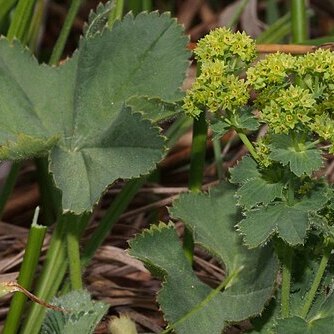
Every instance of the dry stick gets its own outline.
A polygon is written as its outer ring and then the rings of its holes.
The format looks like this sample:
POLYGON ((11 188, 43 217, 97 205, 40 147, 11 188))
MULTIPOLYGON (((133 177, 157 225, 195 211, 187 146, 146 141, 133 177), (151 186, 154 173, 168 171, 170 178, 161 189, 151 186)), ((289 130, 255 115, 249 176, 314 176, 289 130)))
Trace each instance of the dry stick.
POLYGON ((334 51, 334 43, 326 43, 319 46, 306 45, 288 44, 260 44, 256 46, 258 53, 273 53, 278 52, 294 54, 296 55, 314 52, 318 49, 320 48, 324 49, 328 49, 332 51, 334 51))
POLYGON ((65 312, 69 311, 62 308, 48 303, 40 299, 31 293, 16 282, 14 281, 10 281, 5 283, 5 285, 10 288, 11 291, 9 292, 21 292, 25 295, 30 299, 35 302, 47 308, 57 311, 64 312, 65 312))
MULTIPOLYGON (((258 53, 262 54, 263 53, 274 53, 278 52, 294 54, 295 55, 308 53, 315 52, 318 48, 324 49, 328 49, 332 51, 334 51, 334 43, 326 43, 319 46, 308 45, 290 44, 260 44, 256 45, 256 49, 258 53)), ((192 50, 196 48, 196 43, 189 43, 188 46, 189 49, 192 50)))

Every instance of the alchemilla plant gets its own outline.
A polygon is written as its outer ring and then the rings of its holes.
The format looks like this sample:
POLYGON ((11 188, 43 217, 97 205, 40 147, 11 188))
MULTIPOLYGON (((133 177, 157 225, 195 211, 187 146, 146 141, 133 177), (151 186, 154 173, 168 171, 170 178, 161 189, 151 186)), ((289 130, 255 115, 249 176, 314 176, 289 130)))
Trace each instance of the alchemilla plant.
MULTIPOLYGON (((310 54, 296 57, 286 54, 273 54, 257 62, 255 42, 244 33, 234 33, 224 28, 217 29, 199 41, 195 54, 200 71, 195 83, 185 96, 180 89, 188 63, 187 40, 181 27, 168 14, 142 13, 135 17, 129 14, 119 21, 110 20, 114 3, 106 3, 91 15, 78 49, 72 57, 58 67, 41 65, 16 41, 0 38, 0 160, 20 160, 33 157, 44 157, 60 199, 55 196, 57 223, 35 294, 42 300, 49 301, 58 291, 68 266, 71 288, 76 291, 52 301, 57 305, 50 311, 42 327, 42 333, 92 333, 108 307, 103 304, 93 302, 83 288, 81 278, 82 270, 119 215, 143 181, 128 183, 111 208, 115 213, 106 215, 80 255, 79 239, 88 221, 88 214, 107 187, 119 178, 129 179, 150 173, 164 155, 166 143, 157 126, 158 122, 179 112, 182 103, 184 112, 196 120, 205 119, 217 137, 233 129, 250 151, 229 173, 227 180, 207 193, 198 191, 181 195, 174 203, 170 211, 172 218, 182 220, 198 245, 210 253, 224 265, 226 277, 217 288, 209 287, 198 279, 171 223, 154 225, 130 242, 131 254, 143 261, 152 272, 164 282, 157 299, 169 325, 164 333, 174 332, 184 334, 220 334, 231 324, 249 319, 254 334, 334 333, 333 264, 330 257, 334 246, 334 224, 333 187, 314 175, 324 164, 324 157, 334 152, 334 54, 320 49, 310 54), (250 141, 248 134, 266 126, 266 134, 256 142, 250 141)), ((5 333, 12 333, 20 327, 20 333, 39 333, 45 312, 42 306, 33 304, 20 325, 21 303, 5 327, 5 333)), ((17 291, 19 284, 0 285, 2 294, 17 291)), ((36 265, 39 251, 34 250, 36 265)))
POLYGON ((216 135, 222 135, 233 128, 250 152, 229 173, 229 180, 207 194, 199 193, 184 194, 174 204, 170 214, 176 219, 181 219, 192 232, 196 243, 208 251, 226 266, 226 278, 217 289, 208 288, 196 278, 178 243, 175 231, 171 225, 154 226, 131 242, 131 253, 145 262, 165 282, 157 298, 170 325, 166 332, 220 334, 229 324, 249 318, 253 324, 252 333, 334 333, 334 298, 332 280, 333 268, 330 256, 334 245, 334 228, 333 188, 323 179, 314 176, 323 165, 326 154, 334 152, 334 120, 332 112, 334 105, 334 55, 331 51, 319 49, 312 53, 301 56, 280 53, 272 54, 257 62, 255 43, 246 35, 219 28, 200 40, 194 54, 200 66, 200 74, 184 99, 184 111, 197 119, 201 113, 207 113, 207 121, 216 135), (253 144, 247 135, 263 125, 267 126, 265 135, 253 144))

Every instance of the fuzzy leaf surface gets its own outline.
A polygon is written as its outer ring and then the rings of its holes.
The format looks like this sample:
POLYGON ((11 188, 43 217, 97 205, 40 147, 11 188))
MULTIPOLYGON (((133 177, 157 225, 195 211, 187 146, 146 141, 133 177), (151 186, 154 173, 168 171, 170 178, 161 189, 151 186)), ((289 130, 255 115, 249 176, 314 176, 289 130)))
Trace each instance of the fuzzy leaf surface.
POLYGON ((317 170, 321 167, 323 163, 320 151, 316 147, 308 146, 312 143, 299 143, 293 142, 291 136, 283 135, 273 135, 271 146, 270 144, 271 152, 269 156, 272 160, 280 162, 284 165, 289 165, 290 170, 299 177, 305 174, 310 176, 313 172, 317 170))
POLYGON ((244 241, 249 248, 255 248, 268 242, 275 233, 286 242, 293 246, 304 243, 307 231, 311 224, 309 217, 309 213, 319 210, 325 205, 328 199, 323 189, 312 191, 309 197, 305 197, 301 200, 290 206, 285 202, 276 202, 266 207, 262 207, 253 210, 247 211, 246 216, 237 226, 244 237, 244 241))
POLYGON ((312 319, 311 321, 307 321, 297 316, 285 319, 278 320, 278 323, 276 331, 277 334, 317 334, 324 333, 333 334, 334 332, 333 326, 334 322, 334 315, 325 315, 319 314, 319 318, 312 319))
POLYGON ((226 118, 220 119, 212 124, 211 127, 215 137, 220 137, 222 136, 231 129, 235 128, 236 129, 241 129, 245 130, 245 129, 253 131, 257 130, 259 126, 259 123, 255 117, 246 109, 235 114, 231 115, 231 119, 226 120, 226 118))
POLYGON ((267 205, 276 198, 281 198, 284 186, 283 180, 276 180, 267 173, 268 175, 263 175, 258 169, 256 162, 250 157, 246 155, 237 166, 230 170, 231 178, 231 182, 241 184, 236 193, 239 199, 238 203, 248 209, 259 204, 267 205))
POLYGON ((58 298, 54 298, 51 303, 69 311, 61 312, 53 310, 48 312, 46 318, 43 323, 41 331, 41 334, 92 334, 95 328, 107 311, 109 307, 109 305, 99 302, 92 301, 89 292, 77 290, 69 293, 58 298))
POLYGON ((128 15, 120 22, 115 23, 112 30, 105 29, 102 34, 96 34, 90 38, 81 40, 80 46, 74 57, 59 67, 40 66, 29 53, 16 43, 12 46, 4 39, 0 39, 0 110, 2 118, 0 125, 0 142, 2 155, 0 159, 5 159, 17 152, 24 152, 28 146, 26 158, 43 153, 50 148, 50 138, 58 138, 58 142, 52 141, 50 156, 50 169, 53 174, 56 186, 62 190, 62 202, 63 210, 78 213, 91 209, 107 186, 119 178, 132 178, 149 172, 162 157, 164 140, 159 134, 159 129, 153 127, 150 121, 142 119, 139 114, 134 114, 131 108, 126 106, 126 101, 135 96, 142 96, 160 99, 167 102, 173 102, 183 96, 178 88, 181 84, 187 64, 186 37, 183 36, 181 27, 167 15, 155 13, 144 13, 135 17, 128 15), (28 142, 22 143, 21 137, 29 138, 28 142))
POLYGON ((158 122, 174 116, 178 115, 182 110, 181 106, 177 103, 171 102, 167 102, 157 98, 139 97, 134 97, 127 101, 127 105, 131 107, 133 110, 138 112, 142 114, 143 118, 148 119, 154 122, 158 122))
POLYGON ((234 128, 238 129, 249 130, 254 131, 258 129, 260 124, 248 108, 243 108, 243 109, 238 112, 239 113, 234 114, 231 120, 232 123, 234 128))
POLYGON ((173 216, 180 218, 194 231, 195 242, 210 252, 225 264, 228 276, 232 278, 223 292, 211 289, 197 278, 184 254, 175 230, 166 226, 155 227, 136 238, 131 243, 131 254, 143 261, 152 272, 164 280, 163 287, 159 293, 158 300, 166 319, 177 333, 219 334, 228 322, 242 320, 262 312, 265 304, 272 296, 277 267, 277 261, 269 248, 251 251, 244 247, 240 238, 234 228, 238 216, 234 195, 234 189, 223 190, 218 188, 209 195, 199 194, 184 194, 176 202, 172 212, 173 216))

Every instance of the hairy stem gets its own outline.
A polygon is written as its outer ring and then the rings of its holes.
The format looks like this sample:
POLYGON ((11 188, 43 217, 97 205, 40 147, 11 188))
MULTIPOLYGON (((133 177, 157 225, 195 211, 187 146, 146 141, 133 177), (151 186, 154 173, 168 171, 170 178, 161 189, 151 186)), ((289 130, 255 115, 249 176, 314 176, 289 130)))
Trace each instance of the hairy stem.
POLYGON ((246 147, 252 156, 256 161, 259 161, 259 157, 255 150, 254 146, 253 145, 248 138, 242 131, 242 130, 237 129, 237 134, 238 132, 239 137, 246 147))
POLYGON ((310 289, 306 295, 305 300, 305 302, 301 311, 300 316, 305 319, 311 307, 316 294, 319 287, 326 268, 330 257, 331 251, 333 248, 332 246, 328 246, 324 249, 324 253, 323 255, 318 269, 314 280, 310 289))
POLYGON ((283 245, 283 255, 281 260, 282 264, 282 271, 281 304, 281 314, 283 318, 287 318, 289 316, 290 308, 290 291, 291 281, 292 261, 293 253, 292 248, 287 245, 283 245))

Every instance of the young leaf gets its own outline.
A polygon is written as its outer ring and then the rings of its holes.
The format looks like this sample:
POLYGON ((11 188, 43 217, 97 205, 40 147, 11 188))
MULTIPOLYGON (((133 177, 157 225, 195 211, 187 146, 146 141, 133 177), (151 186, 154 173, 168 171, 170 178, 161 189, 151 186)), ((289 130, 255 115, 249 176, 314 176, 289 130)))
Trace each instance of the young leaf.
MULTIPOLYGON (((284 180, 280 179, 276 180, 268 173, 265 175, 259 171, 256 162, 250 157, 246 155, 237 166, 230 170, 231 178, 231 182, 241 184, 240 188, 237 191, 237 195, 239 199, 238 204, 248 209, 259 204, 267 205, 276 198, 281 198, 284 186, 284 180)), ((277 169, 277 166, 272 167, 277 169)))
POLYGON ((90 13, 88 18, 88 22, 84 25, 83 29, 83 33, 86 38, 90 38, 94 36, 96 34, 102 33, 103 31, 106 27, 108 22, 108 18, 110 13, 113 9, 115 5, 115 1, 108 1, 107 3, 103 4, 104 3, 99 3, 96 9, 96 12, 92 11, 90 13))
POLYGON ((310 142, 303 143, 294 141, 291 136, 283 135, 272 135, 272 142, 270 146, 271 152, 269 156, 272 160, 280 162, 284 165, 289 165, 290 170, 299 177, 305 174, 310 176, 313 172, 319 169, 322 165, 323 161, 322 162, 321 152, 316 148, 312 146, 310 142))
POLYGON ((54 298, 52 301, 53 304, 66 310, 65 312, 53 311, 48 311, 46 318, 43 323, 41 331, 41 334, 92 334, 95 328, 109 308, 108 305, 101 302, 93 302, 88 292, 84 291, 73 291, 59 298, 54 298))
POLYGON ((234 128, 238 129, 254 131, 258 129, 260 125, 258 121, 251 112, 252 111, 248 108, 242 108, 239 112, 232 115, 231 122, 234 128))
POLYGON ((228 130, 232 129, 249 130, 253 131, 257 130, 259 126, 259 122, 257 120, 252 114, 248 108, 242 108, 236 113, 231 114, 225 118, 220 118, 210 126, 215 136, 220 137, 224 135, 228 130))
POLYGON ((293 246, 304 243, 307 231, 311 224, 308 213, 320 210, 326 203, 328 199, 323 189, 319 189, 312 192, 309 197, 305 197, 290 207, 286 202, 276 202, 271 204, 266 207, 261 207, 253 210, 247 211, 246 216, 237 226, 244 237, 245 244, 250 248, 254 248, 267 243, 273 235, 277 234, 281 238, 288 243, 293 246))
POLYGON ((153 227, 130 242, 132 255, 142 260, 155 274, 164 277, 163 287, 158 296, 158 301, 170 326, 175 329, 177 333, 220 334, 227 322, 239 321, 262 312, 264 305, 272 296, 277 269, 277 261, 269 248, 254 251, 250 251, 242 245, 242 241, 233 228, 237 218, 237 214, 234 196, 234 189, 223 190, 218 188, 209 195, 197 194, 184 194, 175 204, 172 214, 183 219, 189 228, 193 229, 196 242, 214 255, 226 265, 227 275, 224 292, 213 290, 198 280, 183 252, 175 230, 164 225, 153 227))
POLYGON ((29 53, 16 43, 12 46, 4 39, 0 39, 0 111, 2 118, 0 126, 0 144, 4 153, 9 146, 11 151, 21 149, 22 142, 17 140, 23 136, 27 142, 22 146, 29 147, 27 157, 50 149, 50 142, 47 138, 59 138, 57 144, 52 140, 53 147, 50 154, 50 168, 56 184, 62 191, 62 200, 63 210, 68 210, 78 213, 91 209, 107 186, 119 178, 132 178, 149 172, 162 157, 163 141, 157 128, 153 128, 150 122, 142 119, 139 114, 133 114, 131 108, 125 106, 127 101, 134 96, 158 98, 164 101, 173 102, 183 96, 178 87, 181 85, 187 64, 188 53, 185 48, 187 40, 182 34, 182 28, 167 15, 155 13, 142 13, 135 18, 129 14, 120 22, 115 23, 112 30, 107 29, 91 38, 81 40, 80 47, 72 59, 57 68, 38 64, 29 53))

